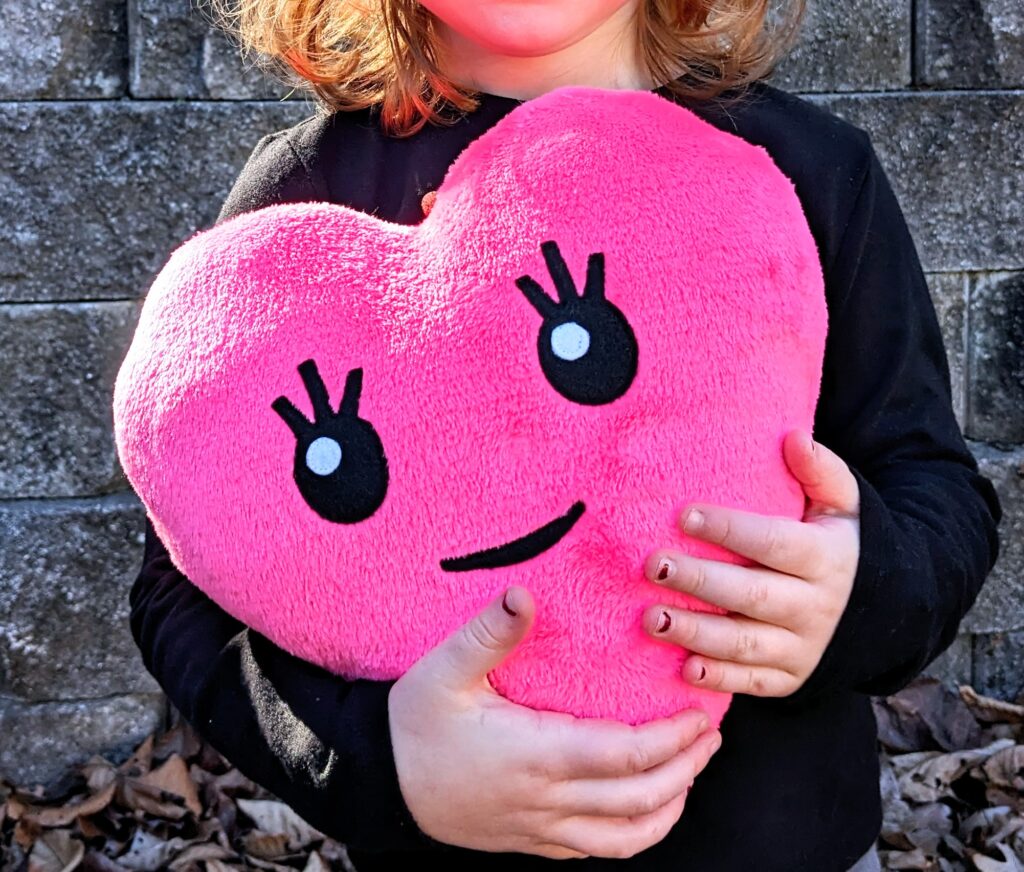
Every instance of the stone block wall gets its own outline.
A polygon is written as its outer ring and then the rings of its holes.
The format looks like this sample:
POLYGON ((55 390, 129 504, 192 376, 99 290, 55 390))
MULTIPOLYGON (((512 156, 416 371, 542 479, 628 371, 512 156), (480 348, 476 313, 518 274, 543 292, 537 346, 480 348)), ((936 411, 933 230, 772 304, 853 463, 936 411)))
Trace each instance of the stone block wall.
MULTIPOLYGON (((245 65, 231 41, 210 25, 204 7, 189 0, 24 0, 4 4, 0 22, 0 377, 5 407, 0 422, 0 772, 20 781, 46 781, 69 763, 96 751, 120 753, 163 719, 167 705, 135 653, 127 622, 127 593, 141 562, 143 511, 118 466, 111 432, 110 395, 145 292, 172 249, 195 230, 209 226, 257 138, 311 115, 312 102, 245 65)), ((1024 119, 1024 9, 1017 0, 865 0, 859 3, 813 0, 800 43, 772 81, 826 106, 869 131, 893 182, 921 253, 945 333, 958 415, 977 457, 1004 500, 1003 556, 954 647, 932 669, 1007 698, 1024 693, 1024 119)))

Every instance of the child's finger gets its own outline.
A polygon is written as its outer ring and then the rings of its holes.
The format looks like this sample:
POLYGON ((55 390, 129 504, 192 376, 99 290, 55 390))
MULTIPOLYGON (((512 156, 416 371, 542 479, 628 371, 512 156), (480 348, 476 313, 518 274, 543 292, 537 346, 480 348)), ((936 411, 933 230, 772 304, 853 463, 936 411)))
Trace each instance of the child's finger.
POLYGON ((488 673, 496 668, 508 657, 525 637, 531 626, 536 606, 531 595, 525 589, 513 586, 489 603, 484 609, 452 633, 422 659, 420 668, 431 668, 442 684, 454 690, 474 688, 484 682, 488 673))
POLYGON ((652 553, 645 564, 645 575, 651 581, 667 588, 689 594, 705 602, 760 621, 781 626, 788 626, 795 614, 801 611, 806 599, 806 586, 799 578, 758 567, 740 565, 712 559, 701 558, 670 550, 659 550, 652 553))
POLYGON ((727 616, 696 612, 665 606, 655 606, 644 613, 644 627, 652 637, 704 655, 716 659, 751 665, 780 667, 786 663, 798 640, 794 633, 787 629, 737 616, 727 616))
POLYGON ((805 493, 810 500, 846 514, 855 515, 859 513, 859 489, 857 481, 844 460, 823 444, 812 439, 809 433, 803 430, 793 430, 786 434, 783 444, 783 454, 790 471, 800 481, 805 493))
POLYGON ((707 714, 698 709, 692 709, 669 718, 634 726, 615 721, 599 719, 568 719, 554 747, 545 750, 545 768, 553 777, 568 780, 584 778, 616 778, 636 774, 660 765, 691 745, 708 726, 707 714))
POLYGON ((812 524, 782 516, 767 515, 720 505, 700 503, 687 507, 681 515, 680 522, 684 532, 688 535, 723 547, 735 553, 749 558, 766 567, 803 578, 815 577, 822 564, 822 532, 812 524))
POLYGON ((693 744, 662 764, 639 774, 620 778, 582 779, 564 782, 557 794, 559 803, 566 809, 566 814, 603 817, 634 817, 652 814, 683 793, 705 767, 722 740, 717 730, 710 730, 701 735, 693 744))
POLYGON ((579 817, 569 818, 557 825, 555 830, 557 842, 589 856, 616 859, 626 859, 663 840, 681 816, 686 800, 684 792, 653 813, 635 818, 579 817))
POLYGON ((682 672, 684 680, 703 689, 765 697, 782 697, 793 693, 801 684, 795 675, 778 668, 740 664, 693 655, 684 664, 682 672))
POLYGON ((542 842, 537 845, 539 855, 548 859, 560 860, 573 859, 583 859, 589 856, 580 851, 566 847, 562 845, 549 842, 542 842))

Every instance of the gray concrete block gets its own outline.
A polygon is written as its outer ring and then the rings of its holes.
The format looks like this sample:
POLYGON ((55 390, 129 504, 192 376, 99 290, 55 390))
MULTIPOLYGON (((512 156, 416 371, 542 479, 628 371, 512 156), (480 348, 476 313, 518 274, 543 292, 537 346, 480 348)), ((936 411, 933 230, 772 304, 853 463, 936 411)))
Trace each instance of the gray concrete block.
POLYGON ((212 224, 230 187, 258 139, 266 133, 288 127, 311 115, 314 107, 298 103, 109 101, 100 102, 0 104, 0 213, 6 217, 0 224, 0 301, 33 301, 129 298, 142 296, 173 249, 196 230, 212 224))
POLYGON ((919 0, 917 5, 915 67, 915 78, 920 84, 948 88, 991 87, 1024 87, 1024 7, 1019 0, 919 0))
POLYGON ((940 272, 963 270, 1004 270, 1024 268, 1024 147, 1024 92, 965 93, 810 96, 811 100, 825 106, 869 133, 909 224, 926 270, 940 272))
POLYGON ((27 701, 98 698, 127 693, 155 691, 158 687, 143 665, 130 631, 128 593, 141 567, 145 512, 134 494, 125 493, 94 500, 17 501, 0 505, 0 695, 15 696, 27 701))
POLYGON ((965 344, 965 319, 968 277, 958 273, 933 273, 927 275, 929 288, 939 321, 950 370, 952 404, 962 430, 965 425, 966 416, 964 386, 964 374, 966 353, 965 344))
POLYGON ((784 89, 803 92, 891 90, 909 85, 911 78, 911 1, 885 2, 881 0, 865 0, 856 4, 834 0, 809 0, 798 42, 773 73, 770 82, 784 89))
POLYGON ((972 679, 972 638, 966 634, 957 637, 949 648, 927 666, 923 674, 940 680, 953 686, 970 683, 972 679))
POLYGON ((980 634, 973 638, 973 685, 980 693, 1013 702, 1024 702, 1024 631, 1002 633, 980 634))
POLYGON ((141 303, 137 301, 101 303, 29 304, 0 304, 0 383, 4 384, 5 411, 0 420, 0 498, 86 495, 122 490, 128 486, 118 463, 112 432, 112 397, 115 378, 133 335, 141 303))
POLYGON ((969 318, 970 330, 968 404, 968 424, 966 430, 973 438, 993 441, 1024 442, 1024 272, 972 275, 969 288, 969 318))
POLYGON ((1004 516, 1000 525, 1000 555, 976 602, 961 625, 962 632, 989 633, 1024 629, 1024 445, 1004 450, 992 445, 971 442, 971 449, 978 461, 980 471, 993 482, 1004 510, 1004 516))
POLYGON ((207 6, 197 7, 193 0, 128 0, 128 14, 133 37, 129 70, 131 94, 136 97, 240 100, 245 99, 282 99, 290 92, 290 86, 257 68, 255 54, 243 58, 238 43, 215 23, 211 10, 207 6))
POLYGON ((13 0, 3 3, 0 13, 0 99, 28 99, 111 98, 125 94, 128 36, 124 3, 119 0, 81 0, 75 3, 59 3, 48 0, 13 0))
POLYGON ((0 697, 0 775, 20 786, 30 788, 36 784, 47 785, 60 777, 70 767, 98 754, 115 763, 123 762, 143 739, 161 725, 165 716, 166 702, 160 694, 137 694, 97 700, 32 703, 0 697))

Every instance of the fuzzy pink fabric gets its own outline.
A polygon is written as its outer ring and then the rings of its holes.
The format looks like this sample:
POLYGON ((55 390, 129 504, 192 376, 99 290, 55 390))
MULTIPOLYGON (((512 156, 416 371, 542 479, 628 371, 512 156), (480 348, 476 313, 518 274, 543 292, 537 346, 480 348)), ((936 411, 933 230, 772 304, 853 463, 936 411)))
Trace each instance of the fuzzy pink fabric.
POLYGON ((677 104, 650 93, 566 86, 519 106, 464 150, 448 171, 431 212, 418 226, 401 226, 328 202, 278 205, 241 215, 192 236, 175 250, 152 285, 114 391, 115 434, 122 465, 177 566, 225 609, 285 649, 345 676, 394 678, 513 582, 531 590, 538 603, 537 621, 524 645, 490 677, 501 694, 530 707, 640 722, 699 705, 720 723, 730 697, 693 688, 679 677, 685 651, 651 639, 641 628, 642 611, 658 601, 706 610, 701 602, 657 588, 641 574, 645 557, 659 545, 744 564, 747 560, 681 534, 676 516, 689 501, 702 500, 800 519, 805 497, 782 459, 782 438, 791 427, 812 428, 827 328, 823 278, 815 244, 793 187, 763 149, 714 128, 677 104), (636 337, 636 372, 625 392, 609 403, 576 403, 555 389, 538 362, 541 315, 515 280, 530 275, 553 300, 557 293, 540 245, 554 240, 581 294, 591 253, 604 253, 606 299, 622 312, 636 337), (306 503, 294 475, 298 438, 271 403, 283 395, 311 421, 313 408, 296 367, 312 357, 337 410, 350 370, 364 373, 357 413, 378 433, 390 470, 386 494, 376 511, 356 524, 326 520, 306 503), (586 510, 558 542, 530 559, 500 568, 445 572, 440 561, 500 546, 560 518, 581 501, 586 510))

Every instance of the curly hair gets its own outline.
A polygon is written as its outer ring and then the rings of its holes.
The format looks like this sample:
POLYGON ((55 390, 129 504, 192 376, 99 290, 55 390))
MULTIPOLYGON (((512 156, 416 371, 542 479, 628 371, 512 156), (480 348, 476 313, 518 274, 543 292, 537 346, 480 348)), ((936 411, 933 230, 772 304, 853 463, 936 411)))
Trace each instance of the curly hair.
MULTIPOLYGON (((395 136, 410 136, 427 123, 443 123, 478 106, 479 93, 448 81, 439 67, 437 18, 416 0, 207 0, 213 12, 212 22, 237 40, 245 58, 257 51, 256 64, 298 89, 312 92, 322 112, 378 107, 384 129, 395 136)), ((769 75, 794 42, 805 11, 805 0, 714 0, 641 0, 636 13, 636 44, 650 77, 681 97, 712 98, 729 91, 739 96, 745 85, 769 75)))

